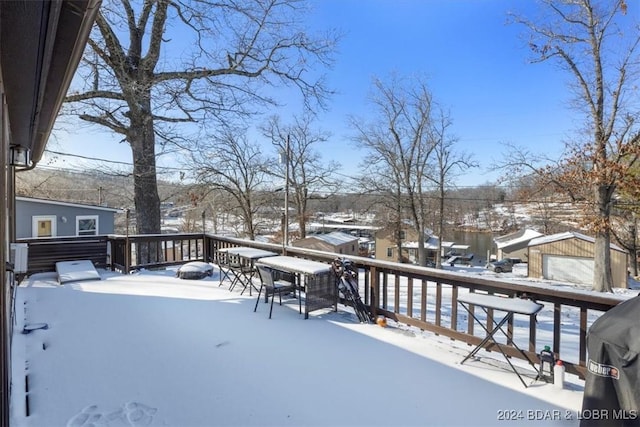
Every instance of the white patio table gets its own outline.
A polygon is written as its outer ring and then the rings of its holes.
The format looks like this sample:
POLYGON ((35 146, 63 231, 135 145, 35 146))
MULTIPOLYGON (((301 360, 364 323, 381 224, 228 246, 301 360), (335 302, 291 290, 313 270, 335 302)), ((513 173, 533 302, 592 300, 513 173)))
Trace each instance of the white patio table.
POLYGON ((309 312, 324 308, 333 307, 336 312, 338 300, 334 274, 330 265, 320 262, 299 258, 287 256, 271 256, 273 257, 262 258, 256 263, 264 265, 276 270, 293 273, 297 276, 298 288, 305 291, 305 319, 308 319, 309 312), (304 276, 304 283, 301 281, 304 276))
MULTIPOLYGON (((243 287, 241 294, 248 288, 251 296, 251 287, 258 291, 253 282, 253 277, 255 277, 255 261, 267 257, 273 257, 278 255, 277 253, 256 248, 246 247, 231 247, 218 250, 218 251, 227 255, 225 268, 234 274, 230 288, 232 291, 236 284, 240 283, 243 287), (230 258, 237 257, 239 260, 236 262, 230 258)), ((222 271, 224 265, 219 265, 222 271)), ((222 280, 223 273, 221 271, 221 280, 222 280)))

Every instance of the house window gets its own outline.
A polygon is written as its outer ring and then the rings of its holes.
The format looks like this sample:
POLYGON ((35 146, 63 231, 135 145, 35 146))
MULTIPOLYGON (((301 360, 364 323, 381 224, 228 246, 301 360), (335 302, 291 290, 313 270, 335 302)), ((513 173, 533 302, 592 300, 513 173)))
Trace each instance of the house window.
POLYGON ((51 237, 55 237, 57 234, 57 219, 55 215, 44 215, 40 216, 32 216, 32 237, 40 238, 51 237))
POLYGON ((406 234, 405 230, 401 230, 397 232, 398 238, 401 240, 405 240, 406 238, 406 234))
POLYGON ((387 256, 388 258, 392 258, 393 256, 393 248, 387 248, 387 256))
POLYGON ((76 216, 76 235, 80 236, 87 235, 98 235, 98 216, 76 216))

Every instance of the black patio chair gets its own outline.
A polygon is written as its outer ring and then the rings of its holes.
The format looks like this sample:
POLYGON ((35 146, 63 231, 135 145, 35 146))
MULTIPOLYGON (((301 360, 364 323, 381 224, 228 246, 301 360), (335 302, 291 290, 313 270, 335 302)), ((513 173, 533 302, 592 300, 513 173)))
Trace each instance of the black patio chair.
POLYGON ((243 294, 245 290, 249 287, 249 291, 251 295, 252 280, 254 268, 253 266, 244 264, 239 261, 232 261, 229 265, 229 270, 233 273, 234 277, 231 283, 229 290, 232 292, 236 285, 240 284, 243 289, 241 295, 243 294))
MULTIPOLYGON (((261 282, 261 284, 254 309, 254 312, 256 312, 261 296, 262 291, 264 290, 266 298, 266 302, 268 302, 268 297, 271 296, 271 302, 269 316, 271 320, 274 299, 276 294, 278 294, 280 306, 282 303, 282 294, 292 293, 295 297, 296 284, 292 282, 281 280, 274 280, 273 275, 273 270, 266 266, 258 264, 256 265, 261 282)), ((301 314, 301 299, 299 296, 299 311, 301 314)))
POLYGON ((222 286, 224 280, 227 279, 233 286, 233 280, 235 279, 235 275, 232 278, 233 272, 231 268, 232 265, 230 257, 226 252, 218 252, 216 258, 216 259, 220 272, 219 286, 222 286))

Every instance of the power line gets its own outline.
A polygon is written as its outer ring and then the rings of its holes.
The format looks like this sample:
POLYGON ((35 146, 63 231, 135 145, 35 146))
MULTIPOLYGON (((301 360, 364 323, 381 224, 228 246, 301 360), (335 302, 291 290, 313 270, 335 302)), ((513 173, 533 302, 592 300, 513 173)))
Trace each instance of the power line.
MULTIPOLYGON (((127 162, 111 160, 101 158, 85 156, 81 155, 61 152, 45 149, 45 152, 56 155, 82 159, 85 160, 97 161, 107 163, 121 165, 130 167, 134 166, 132 162, 127 162)), ((156 164, 156 169, 160 169, 170 171, 183 171, 183 169, 174 167, 164 166, 157 166, 156 164)), ((57 169, 59 168, 55 166, 50 166, 50 168, 57 169)), ((65 170, 60 167, 59 169, 65 170)))
POLYGON ((107 163, 118 164, 129 166, 133 166, 133 164, 128 162, 117 161, 104 159, 100 158, 84 156, 76 154, 65 153, 46 149, 44 151, 51 154, 64 156, 71 157, 79 158, 87 160, 99 161, 107 163))
MULTIPOLYGON (((569 205, 592 204, 592 202, 561 201, 539 200, 529 200, 525 201, 509 200, 496 200, 495 198, 483 197, 444 197, 447 202, 489 202, 493 204, 520 204, 529 203, 550 204, 569 205)), ((111 160, 68 153, 45 149, 46 152, 56 155, 72 157, 78 158, 86 160, 96 161, 133 167, 133 163, 111 160)), ((456 186, 454 190, 471 190, 484 188, 491 189, 516 189, 520 187, 515 184, 509 185, 507 184, 493 185, 470 186, 456 186)), ((87 170, 46 165, 38 166, 45 170, 59 170, 74 173, 87 173, 87 170)), ((375 197, 375 195, 365 194, 354 192, 334 192, 333 195, 342 196, 370 196, 375 197)), ((617 202, 616 204, 620 206, 640 206, 640 202, 617 202)), ((184 169, 172 167, 157 166, 157 169, 182 172, 184 169)), ((357 180, 356 177, 338 172, 334 172, 334 174, 348 179, 357 180)), ((432 200, 438 200, 439 196, 433 196, 425 195, 424 198, 432 200)))

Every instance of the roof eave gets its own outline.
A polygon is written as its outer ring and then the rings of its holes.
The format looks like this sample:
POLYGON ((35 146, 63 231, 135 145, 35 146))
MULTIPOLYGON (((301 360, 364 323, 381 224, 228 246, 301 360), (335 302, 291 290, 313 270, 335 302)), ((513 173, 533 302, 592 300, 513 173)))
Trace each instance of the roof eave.
POLYGON ((54 0, 45 2, 25 0, 0 2, 0 51, 2 68, 2 78, 6 96, 11 136, 11 145, 17 145, 30 149, 32 162, 37 163, 41 158, 61 106, 82 55, 100 5, 101 0, 54 0))

